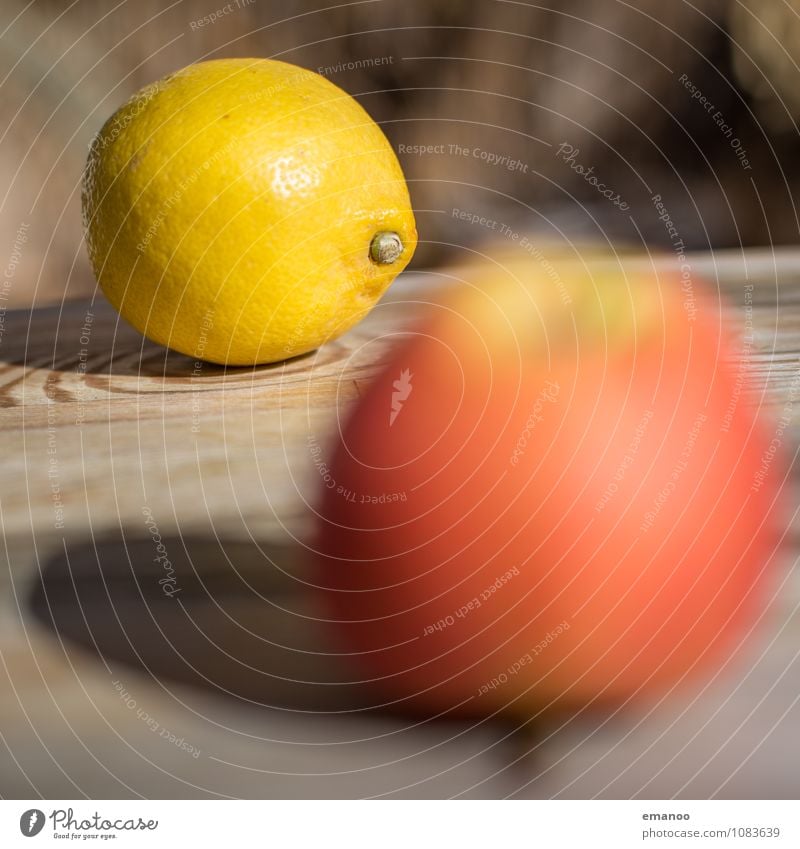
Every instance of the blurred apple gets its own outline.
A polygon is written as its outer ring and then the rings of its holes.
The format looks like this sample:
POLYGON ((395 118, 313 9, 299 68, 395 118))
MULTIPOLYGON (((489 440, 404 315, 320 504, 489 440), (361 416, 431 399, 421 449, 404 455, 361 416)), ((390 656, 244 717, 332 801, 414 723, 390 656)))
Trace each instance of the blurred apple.
POLYGON ((426 711, 513 712, 529 715, 548 708, 622 703, 633 697, 658 697, 699 672, 714 673, 728 658, 763 609, 766 581, 779 536, 773 514, 783 475, 768 426, 746 400, 746 373, 739 346, 728 339, 717 294, 672 273, 636 272, 614 264, 569 262, 542 265, 532 260, 501 264, 488 262, 463 271, 461 284, 395 349, 390 361, 351 414, 332 456, 328 483, 319 510, 319 584, 343 646, 385 700, 426 711))

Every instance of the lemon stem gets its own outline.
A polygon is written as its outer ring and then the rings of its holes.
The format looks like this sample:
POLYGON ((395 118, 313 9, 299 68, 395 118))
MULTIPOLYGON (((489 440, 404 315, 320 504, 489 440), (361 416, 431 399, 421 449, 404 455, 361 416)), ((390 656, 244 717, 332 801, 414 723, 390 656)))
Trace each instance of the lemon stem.
POLYGON ((381 265, 394 263, 402 253, 403 249, 403 244, 399 236, 396 232, 386 231, 376 233, 370 245, 370 257, 376 263, 381 265))

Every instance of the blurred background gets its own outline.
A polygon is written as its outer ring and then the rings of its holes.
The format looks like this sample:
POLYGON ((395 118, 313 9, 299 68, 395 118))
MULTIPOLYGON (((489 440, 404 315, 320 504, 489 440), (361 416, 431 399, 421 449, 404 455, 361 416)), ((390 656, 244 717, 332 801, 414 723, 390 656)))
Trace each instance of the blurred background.
POLYGON ((87 294, 94 286, 80 238, 79 181, 90 139, 110 114, 141 86, 193 61, 228 56, 271 56, 321 71, 358 99, 380 123, 397 150, 409 181, 423 240, 415 260, 416 268, 439 264, 462 242, 481 242, 488 234, 453 218, 452 209, 470 209, 499 222, 552 237, 566 227, 572 236, 670 248, 670 235, 653 211, 653 195, 660 195, 681 238, 689 248, 795 243, 799 234, 794 195, 800 176, 798 151, 800 3, 733 0, 665 3, 658 0, 548 0, 538 3, 492 0, 466 4, 452 0, 364 0, 349 4, 311 0, 286 5, 265 0, 106 3, 99 0, 4 0, 0 17, 0 75, 5 119, 0 145, 0 228, 9 256, 20 224, 26 224, 27 248, 6 295, 9 304, 45 303, 87 294), (619 202, 610 205, 579 167, 590 170, 619 202))
MULTIPOLYGON (((578 715, 546 727, 451 719, 430 722, 375 707, 331 659, 314 610, 295 591, 309 576, 302 538, 321 479, 308 447, 324 443, 338 407, 355 399, 368 378, 368 345, 398 324, 471 248, 504 242, 504 228, 530 234, 534 246, 574 240, 662 252, 797 245, 800 227, 795 199, 800 182, 800 0, 540 0, 383 0, 274 2, 270 0, 3 0, 0 10, 0 257, 0 406, 4 411, 3 568, 0 583, 0 795, 11 797, 325 797, 329 796, 583 798, 798 798, 798 652, 800 586, 785 562, 778 577, 771 632, 753 645, 739 670, 725 670, 702 692, 631 715, 578 715), (232 56, 275 57, 319 71, 359 100, 391 139, 408 179, 421 240, 410 270, 348 342, 324 347, 312 388, 306 360, 256 372, 204 368, 195 428, 176 416, 196 377, 192 363, 147 342, 101 307, 61 303, 97 294, 82 240, 79 186, 89 144, 106 119, 141 86, 194 61, 232 56), (158 585, 163 569, 152 557, 157 532, 183 591, 177 604, 158 585), (50 442, 57 451, 67 529, 54 528, 50 442), (291 392, 306 405, 286 424, 291 392), (143 504, 153 511, 156 531, 143 520, 143 504), (339 380, 346 360, 357 379, 339 380)), ((726 287, 737 305, 754 279, 758 397, 778 410, 797 388, 797 318, 779 310, 774 257, 726 266, 726 287)), ((698 273, 723 276, 715 256, 691 261, 698 273)))

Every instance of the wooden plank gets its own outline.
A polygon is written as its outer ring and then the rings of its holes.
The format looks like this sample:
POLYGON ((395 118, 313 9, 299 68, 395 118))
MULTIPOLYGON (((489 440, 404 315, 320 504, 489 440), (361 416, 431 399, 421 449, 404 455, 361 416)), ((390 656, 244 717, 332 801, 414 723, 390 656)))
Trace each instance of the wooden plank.
MULTIPOLYGON (((311 447, 325 448, 333 428, 374 372, 383 354, 437 292, 459 273, 405 275, 360 327, 315 354, 271 367, 228 370, 194 362, 145 341, 100 302, 7 313, 0 342, 0 419, 6 485, 0 493, 3 540, 0 607, 0 726, 7 744, 0 748, 0 794, 7 796, 369 796, 634 795, 797 795, 800 779, 782 766, 800 757, 796 733, 800 580, 786 562, 769 632, 761 637, 746 687, 736 671, 725 672, 689 714, 683 702, 665 706, 641 726, 637 717, 569 719, 560 727, 518 732, 496 723, 426 722, 376 707, 370 688, 354 686, 347 661, 333 653, 303 584, 309 577, 305 546, 321 475, 311 447), (165 595, 157 542, 164 544, 180 594, 165 595)), ((690 256, 691 267, 717 283, 731 304, 730 330, 744 334, 745 285, 753 283, 753 370, 746 397, 778 409, 796 388, 800 364, 800 251, 759 252, 690 256)), ((790 438, 796 448, 800 431, 793 420, 790 438)))
MULTIPOLYGON (((367 382, 382 354, 448 275, 407 276, 393 286, 384 302, 355 330, 314 354, 282 364, 254 369, 226 369, 194 362, 150 343, 121 322, 106 304, 67 303, 63 308, 9 313, 0 351, 5 363, 0 378, 0 425, 6 433, 5 469, 9 478, 22 484, 3 494, 0 503, 7 538, 35 529, 40 543, 87 530, 140 522, 142 506, 149 505, 163 530, 213 522, 241 533, 269 533, 287 523, 299 532, 320 476, 308 446, 325 446, 330 429, 367 382)), ((791 298, 800 299, 800 260, 781 257, 781 287, 768 285, 772 266, 765 258, 747 261, 762 274, 753 309, 752 379, 745 390, 750 399, 777 408, 784 404, 800 365, 800 310, 791 308, 791 298)), ((691 262, 710 275, 714 269, 726 269, 725 290, 732 303, 732 331, 743 334, 744 265, 729 258, 696 257, 691 262)))

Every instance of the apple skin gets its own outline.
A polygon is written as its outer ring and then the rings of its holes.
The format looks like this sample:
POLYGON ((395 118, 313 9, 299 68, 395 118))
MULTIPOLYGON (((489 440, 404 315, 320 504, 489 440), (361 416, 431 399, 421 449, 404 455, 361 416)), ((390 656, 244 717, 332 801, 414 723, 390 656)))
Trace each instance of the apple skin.
POLYGON ((765 474, 762 462, 772 439, 772 428, 744 398, 740 346, 727 338, 719 299, 694 281, 687 292, 675 274, 629 273, 620 268, 596 271, 567 263, 559 269, 560 289, 531 262, 466 270, 463 284, 394 350, 389 362, 351 412, 332 454, 330 481, 320 502, 317 543, 320 593, 341 645, 383 702, 425 713, 449 711, 482 715, 500 711, 524 716, 555 709, 656 699, 701 673, 712 674, 725 664, 763 610, 780 533, 776 504, 785 471, 776 453, 765 474))

